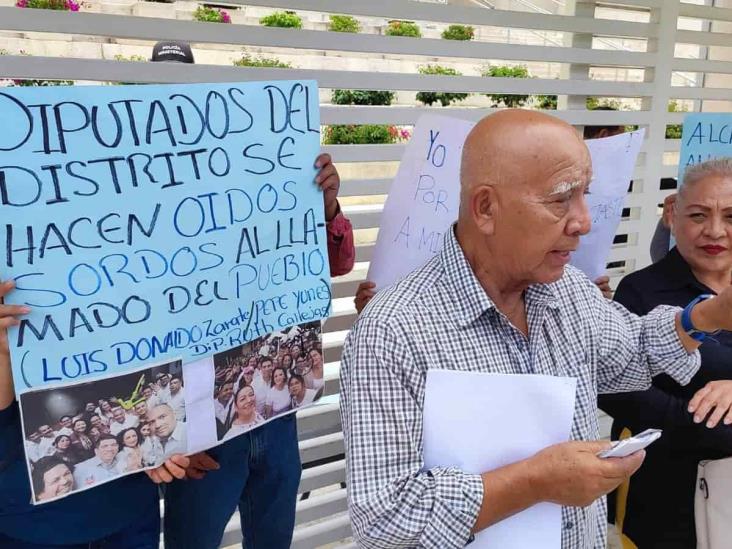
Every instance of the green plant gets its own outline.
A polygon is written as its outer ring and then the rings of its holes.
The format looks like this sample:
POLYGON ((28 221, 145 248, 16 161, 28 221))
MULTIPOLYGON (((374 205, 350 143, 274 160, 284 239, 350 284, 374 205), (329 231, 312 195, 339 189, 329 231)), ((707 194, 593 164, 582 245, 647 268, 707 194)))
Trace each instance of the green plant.
POLYGON ((389 91, 367 90, 351 90, 335 89, 332 91, 331 102, 337 105, 382 105, 386 106, 391 105, 395 95, 394 92, 389 91))
POLYGON ((394 126, 386 125, 332 125, 326 127, 323 133, 323 143, 327 145, 348 144, 391 144, 396 143, 399 139, 398 131, 394 126))
POLYGON ((231 19, 228 13, 223 10, 206 6, 200 6, 194 11, 193 16, 195 20, 203 22, 222 23, 231 23, 231 19))
POLYGON ((390 36, 421 37, 421 31, 418 25, 415 22, 407 21, 394 20, 389 22, 384 34, 390 36))
MULTIPOLYGON (((680 139, 682 136, 682 130, 683 126, 680 124, 672 124, 666 126, 665 135, 665 139, 680 139)), ((677 101, 673 100, 669 102, 667 112, 686 112, 689 110, 685 107, 679 105, 677 101)))
POLYGON ((472 26, 468 26, 455 24, 449 26, 441 35, 443 39, 450 40, 457 40, 461 41, 472 40, 474 37, 474 29, 472 26))
POLYGON ((533 97, 537 108, 547 110, 556 110, 557 108, 558 99, 557 95, 537 95, 533 97))
POLYGON ((354 17, 346 15, 329 15, 329 21, 328 30, 335 32, 358 33, 361 29, 359 22, 354 17))
POLYGON ((255 58, 246 53, 243 57, 233 62, 234 66, 245 67, 281 68, 292 68, 291 63, 283 62, 276 58, 267 58, 261 57, 255 58))
MULTIPOLYGON (((491 66, 482 72, 482 76, 487 77, 516 78, 530 78, 528 70, 526 66, 518 65, 520 66, 491 66)), ((485 94, 492 102, 492 107, 497 107, 502 105, 509 108, 515 108, 524 106, 530 98, 530 95, 507 94, 493 94, 489 93, 485 94)))
POLYGON ((299 29, 302 28, 302 18, 292 11, 278 11, 260 19, 260 24, 269 27, 291 28, 295 28, 299 29))
POLYGON ((593 96, 589 96, 586 100, 586 108, 589 110, 595 110, 601 107, 606 109, 615 110, 621 110, 622 105, 621 105, 620 101, 613 99, 601 99, 593 96))
POLYGON ((120 54, 114 56, 114 60, 118 61, 137 62, 146 62, 147 60, 144 56, 138 55, 132 55, 128 57, 120 54))
MULTIPOLYGON (((468 97, 469 93, 442 92, 426 91, 419 91, 416 96, 417 100, 426 105, 431 105, 438 102, 443 106, 449 106, 451 103, 464 100, 468 97)), ((461 73, 454 69, 437 65, 428 65, 419 67, 420 74, 433 75, 456 76, 461 76, 461 73)))

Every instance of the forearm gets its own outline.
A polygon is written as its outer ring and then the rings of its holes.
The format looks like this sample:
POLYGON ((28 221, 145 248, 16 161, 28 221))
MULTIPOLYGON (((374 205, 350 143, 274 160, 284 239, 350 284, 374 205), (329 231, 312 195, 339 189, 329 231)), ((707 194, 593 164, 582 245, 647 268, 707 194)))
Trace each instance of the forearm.
POLYGON ((6 356, 0 356, 0 410, 3 410, 7 408, 14 402, 15 398, 13 387, 12 373, 9 358, 6 356))
POLYGON ((483 484, 483 499, 473 532, 476 533, 532 506, 540 502, 536 487, 532 481, 532 472, 528 461, 524 460, 513 464, 508 465, 481 475, 483 484))

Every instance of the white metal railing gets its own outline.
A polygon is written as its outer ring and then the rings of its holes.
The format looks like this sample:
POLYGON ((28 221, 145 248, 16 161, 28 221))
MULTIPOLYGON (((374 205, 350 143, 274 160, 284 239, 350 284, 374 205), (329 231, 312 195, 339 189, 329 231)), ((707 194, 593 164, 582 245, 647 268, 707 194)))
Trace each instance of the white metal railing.
MULTIPOLYGON (((321 88, 384 89, 406 92, 426 90, 481 93, 554 94, 567 97, 573 108, 553 113, 574 125, 641 125, 649 130, 634 176, 633 190, 626 202, 631 214, 621 222, 619 233, 626 241, 615 245, 609 259, 622 265, 611 270, 613 280, 648 262, 648 244, 658 218, 657 206, 668 191, 660 191, 659 178, 676 175, 673 155, 679 151, 679 141, 664 139, 665 125, 680 123, 684 113, 667 113, 668 99, 694 100, 702 108, 708 100, 732 102, 732 87, 671 86, 671 74, 680 71, 698 74, 732 74, 732 58, 723 50, 732 37, 727 33, 677 30, 678 17, 732 22, 732 9, 688 4, 673 0, 602 0, 602 6, 626 6, 645 11, 648 22, 602 19, 592 16, 592 2, 583 1, 581 15, 576 16, 394 0, 229 0, 225 3, 245 9, 262 8, 300 10, 318 14, 337 13, 378 20, 409 19, 439 27, 457 23, 483 27, 564 33, 583 38, 572 47, 560 45, 542 46, 471 41, 467 42, 325 32, 315 25, 301 30, 266 28, 258 26, 210 24, 171 18, 155 18, 105 13, 122 5, 93 4, 101 13, 69 13, 0 7, 0 46, 10 54, 0 56, 0 77, 91 81, 162 82, 238 81, 286 78, 316 78, 321 88), (113 61, 96 54, 81 54, 84 44, 149 45, 160 38, 191 41, 196 51, 238 52, 243 48, 320 55, 323 63, 307 68, 283 69, 239 68, 226 63, 189 65, 113 61), (471 76, 449 77, 417 74, 416 66, 436 59, 477 64, 486 59, 500 59, 509 62, 559 64, 566 69, 559 78, 506 79, 471 76), (20 50, 42 42, 52 45, 57 36, 34 33, 62 33, 80 44, 71 57, 18 55, 20 50), (584 96, 641 98, 640 111, 589 111, 584 108, 584 96), (590 68, 641 69, 645 76, 643 82, 591 80, 590 68), (647 42, 647 51, 633 52, 611 49, 592 49, 592 37, 630 38, 647 42), (688 44, 716 55, 703 59, 674 57, 676 44, 688 44), (413 70, 389 69, 389 63, 370 61, 368 56, 386 56, 412 60, 413 70), (348 71, 333 68, 337 59, 350 59, 348 71)), ((357 229, 357 268, 349 275, 334 280, 334 314, 325 324, 325 354, 329 396, 337 398, 339 361, 344 335, 356 317, 351 298, 368 267, 386 193, 405 145, 385 145, 337 145, 324 147, 347 174, 342 185, 343 208, 357 229)), ((299 502, 294 547, 307 549, 349 538, 350 532, 344 491, 339 484, 346 478, 337 401, 300 413, 301 453, 304 463, 331 459, 304 472, 300 491, 313 493, 309 499, 299 502)), ((425 107, 403 104, 389 107, 322 105, 322 124, 413 124, 422 113, 439 112, 477 121, 491 109, 460 107, 425 107)), ((238 542, 238 518, 233 518, 223 542, 238 542)), ((0 0, 2 6, 13 0, 0 0)))

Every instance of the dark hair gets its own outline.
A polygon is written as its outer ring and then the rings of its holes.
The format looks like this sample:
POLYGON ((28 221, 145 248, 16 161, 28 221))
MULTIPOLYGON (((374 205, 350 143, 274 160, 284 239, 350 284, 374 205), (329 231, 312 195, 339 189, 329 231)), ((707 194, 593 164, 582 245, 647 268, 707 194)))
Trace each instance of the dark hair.
POLYGON ((65 438, 69 438, 67 439, 71 440, 69 435, 61 434, 63 435, 58 435, 55 439, 53 445, 56 447, 60 439, 65 438))
MULTIPOLYGON (((143 437, 142 436, 138 428, 132 427, 124 429, 118 433, 116 439, 120 448, 125 448, 124 439, 125 434, 129 431, 135 431, 137 438, 137 445, 139 446, 143 437)), ((101 441, 101 436, 100 439, 101 441)))
POLYGON ((72 419, 70 415, 63 415, 60 417, 60 421, 63 421, 65 418, 72 419))
MULTIPOLYGON (((251 389, 253 393, 255 391, 251 385, 242 385, 236 392, 234 395, 234 399, 233 402, 235 406, 238 399, 238 397, 239 393, 245 389, 251 389)), ((256 393, 255 395, 255 400, 256 398, 256 393)))
POLYGON ((85 433, 87 431, 89 426, 85 418, 80 418, 73 421, 72 426, 72 428, 75 427, 78 422, 84 422, 86 425, 85 433))
POLYGON ((95 444, 95 448, 99 448, 100 444, 105 440, 113 440, 116 442, 118 442, 116 437, 110 434, 104 434, 99 437, 95 444))
POLYGON ((72 473, 74 468, 58 457, 54 456, 46 456, 41 458, 34 464, 31 476, 32 476, 32 483, 36 496, 44 491, 44 475, 50 470, 59 465, 65 465, 72 473))
POLYGON ((274 377, 275 379, 275 374, 278 370, 283 372, 285 377, 285 386, 287 386, 288 380, 288 374, 287 369, 282 366, 278 366, 274 368, 272 375, 271 383, 271 387, 275 387, 274 377))
POLYGON ((288 386, 289 388, 289 384, 293 379, 298 380, 302 385, 304 389, 305 387, 305 381, 303 376, 299 374, 295 373, 292 373, 289 380, 288 381, 288 386))
POLYGON ((262 365, 267 362, 273 363, 273 361, 271 357, 267 356, 263 356, 259 361, 258 366, 261 368, 262 365))
MULTIPOLYGON (((583 130, 583 139, 594 139, 598 137, 601 132, 605 131, 609 133, 617 133, 625 128, 621 125, 602 125, 598 126, 592 125, 586 125, 583 130)), ((591 110, 598 111, 617 111, 618 109, 609 105, 602 105, 591 110)))

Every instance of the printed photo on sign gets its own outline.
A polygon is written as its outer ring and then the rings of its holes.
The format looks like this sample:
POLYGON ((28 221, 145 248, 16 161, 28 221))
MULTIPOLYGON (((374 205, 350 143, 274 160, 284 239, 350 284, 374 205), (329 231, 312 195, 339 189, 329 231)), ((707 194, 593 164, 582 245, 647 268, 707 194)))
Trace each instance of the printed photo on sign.
POLYGON ((25 393, 20 396, 27 458, 35 503, 42 503, 148 468, 159 466, 172 454, 187 454, 186 412, 181 362, 178 360, 115 377, 25 393))
POLYGON ((246 432, 273 418, 313 403, 322 396, 324 385, 321 322, 313 322, 278 331, 238 347, 214 356, 215 379, 214 400, 218 440, 227 439, 246 432))

